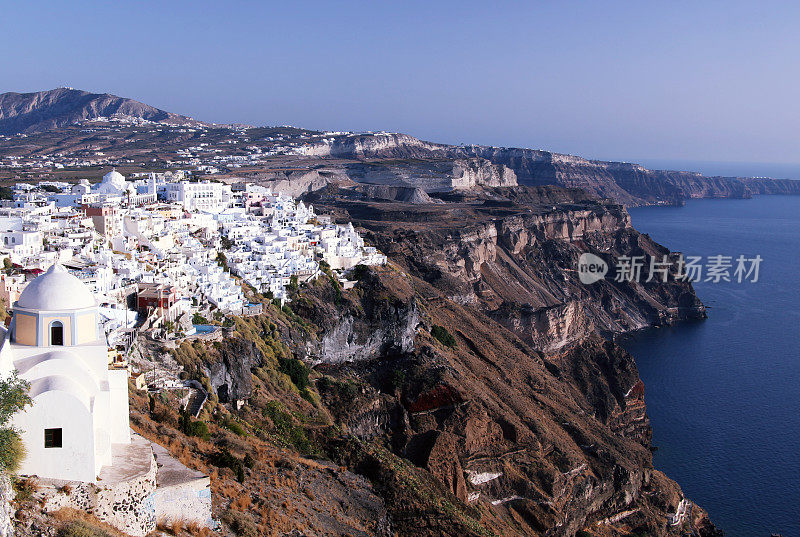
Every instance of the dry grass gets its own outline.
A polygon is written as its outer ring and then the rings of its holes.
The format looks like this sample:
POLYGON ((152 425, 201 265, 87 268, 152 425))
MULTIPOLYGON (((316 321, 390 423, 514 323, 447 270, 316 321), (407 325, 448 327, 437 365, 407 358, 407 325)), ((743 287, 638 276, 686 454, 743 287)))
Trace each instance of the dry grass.
POLYGON ((59 532, 67 534, 69 526, 84 525, 92 529, 96 533, 101 535, 104 534, 114 537, 129 537, 124 533, 107 523, 101 521, 89 513, 71 508, 63 508, 51 514, 60 524, 59 532))
POLYGON ((212 530, 205 526, 201 525, 195 521, 191 521, 186 524, 185 531, 190 535, 196 537, 207 537, 212 535, 212 530))
POLYGON ((249 510, 252 504, 252 500, 250 494, 239 494, 231 503, 230 508, 235 510, 244 512, 249 510))

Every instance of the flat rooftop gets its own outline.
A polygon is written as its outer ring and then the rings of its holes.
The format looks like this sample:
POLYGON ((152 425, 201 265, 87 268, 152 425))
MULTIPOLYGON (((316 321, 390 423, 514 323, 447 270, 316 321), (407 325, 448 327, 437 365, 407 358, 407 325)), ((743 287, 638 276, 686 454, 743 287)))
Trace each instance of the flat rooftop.
POLYGON ((200 479, 209 478, 201 472, 193 470, 189 468, 173 457, 169 453, 165 448, 155 443, 152 443, 152 449, 156 459, 158 468, 157 475, 157 486, 159 487, 176 485, 193 481, 200 479))
POLYGON ((132 431, 130 444, 112 444, 112 466, 102 466, 97 485, 102 486, 112 485, 132 480, 145 475, 150 471, 153 459, 151 445, 149 441, 132 431))

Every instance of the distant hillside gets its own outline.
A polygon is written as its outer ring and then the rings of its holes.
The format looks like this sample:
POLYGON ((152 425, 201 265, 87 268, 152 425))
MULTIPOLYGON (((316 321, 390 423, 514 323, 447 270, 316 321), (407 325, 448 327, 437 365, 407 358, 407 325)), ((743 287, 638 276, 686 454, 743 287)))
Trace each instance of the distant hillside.
POLYGON ((101 118, 112 118, 132 120, 144 120, 174 124, 196 125, 201 123, 191 118, 171 113, 134 100, 109 94, 97 94, 69 88, 60 88, 52 90, 32 93, 19 93, 11 92, 0 94, 0 134, 10 134, 39 132, 70 125, 78 122, 95 120, 101 118))
MULTIPOLYGON (((580 157, 541 150, 474 145, 456 146, 424 141, 405 134, 393 133, 378 133, 343 136, 314 143, 307 149, 306 154, 324 157, 369 160, 373 171, 377 159, 388 159, 396 169, 399 161, 407 169, 422 166, 432 167, 431 159, 480 159, 513 173, 518 184, 529 186, 554 185, 570 188, 580 188, 599 197, 610 198, 628 206, 659 203, 679 204, 691 198, 747 198, 759 194, 800 194, 800 180, 736 177, 707 177, 699 173, 667 170, 650 170, 638 164, 584 159, 580 157)), ((423 186, 424 174, 416 171, 403 183, 407 186, 423 186)), ((377 180, 373 175, 354 179, 363 182, 393 184, 388 180, 377 180)))

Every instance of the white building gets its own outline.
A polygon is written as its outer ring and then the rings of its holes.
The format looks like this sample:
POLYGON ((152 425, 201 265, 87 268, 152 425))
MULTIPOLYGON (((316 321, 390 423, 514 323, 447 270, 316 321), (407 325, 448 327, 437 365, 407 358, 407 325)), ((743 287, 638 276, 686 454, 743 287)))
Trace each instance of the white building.
POLYGON ((166 201, 180 203, 188 212, 197 211, 218 212, 228 207, 233 198, 230 185, 206 181, 198 182, 183 182, 165 184, 165 194, 166 201))
POLYGON ((14 315, 8 330, 2 330, 2 345, 0 349, 0 375, 7 376, 15 369, 31 386, 32 406, 14 416, 13 423, 20 431, 27 453, 20 469, 22 475, 35 475, 43 478, 95 483, 102 467, 112 465, 112 446, 130 443, 128 411, 127 370, 110 368, 106 342, 98 332, 98 311, 95 299, 87 286, 59 265, 53 265, 48 271, 28 284, 14 305, 14 315))
POLYGON ((2 245, 0 245, 0 249, 4 250, 10 253, 13 260, 23 257, 32 256, 41 253, 43 249, 42 233, 38 231, 8 231, 2 233, 2 245))

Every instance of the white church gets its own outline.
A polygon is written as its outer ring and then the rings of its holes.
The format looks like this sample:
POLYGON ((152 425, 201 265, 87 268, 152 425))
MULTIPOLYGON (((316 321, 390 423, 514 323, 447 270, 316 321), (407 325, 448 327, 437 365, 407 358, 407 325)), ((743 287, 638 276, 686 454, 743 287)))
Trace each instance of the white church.
POLYGON ((105 336, 99 332, 97 302, 87 286, 56 263, 45 273, 28 284, 13 307, 13 319, 0 344, 0 375, 7 376, 14 370, 30 384, 30 395, 34 403, 13 418, 13 424, 20 430, 27 454, 18 473, 25 475, 35 475, 42 478, 95 483, 103 467, 112 465, 112 445, 130 445, 127 370, 110 367, 105 336))
POLYGON ((171 456, 166 449, 132 432, 129 427, 128 370, 112 366, 105 336, 99 329, 97 303, 89 288, 57 263, 28 284, 13 305, 13 317, 7 330, 0 327, 0 376, 6 378, 15 371, 30 384, 31 405, 13 417, 13 425, 20 430, 27 454, 19 470, 19 474, 39 477, 38 499, 44 510, 50 512, 66 507, 85 510, 132 536, 143 537, 156 529, 158 521, 181 520, 212 526, 210 477, 187 467, 171 456), (69 484, 71 493, 64 491, 63 484, 69 484))

